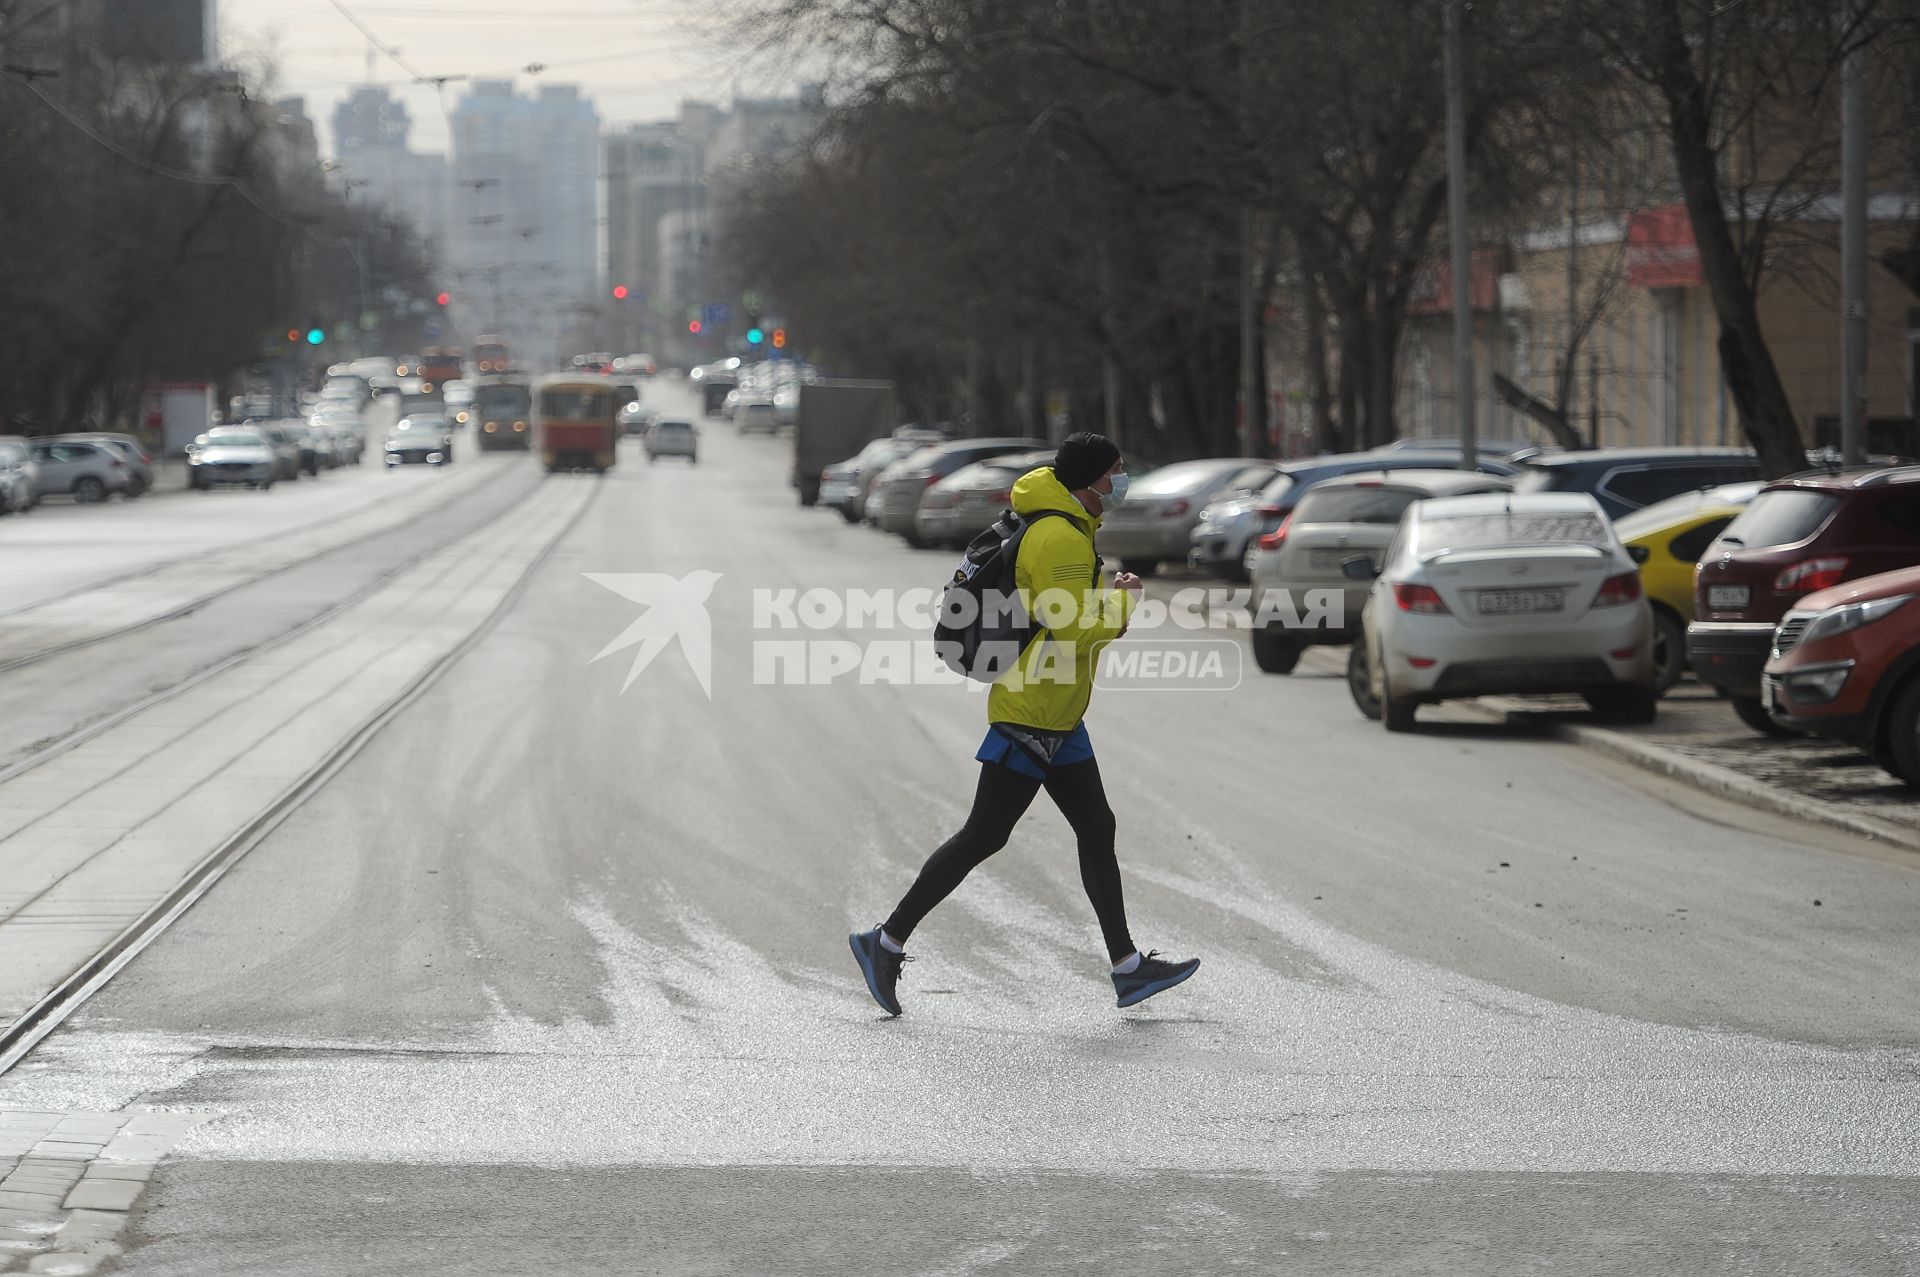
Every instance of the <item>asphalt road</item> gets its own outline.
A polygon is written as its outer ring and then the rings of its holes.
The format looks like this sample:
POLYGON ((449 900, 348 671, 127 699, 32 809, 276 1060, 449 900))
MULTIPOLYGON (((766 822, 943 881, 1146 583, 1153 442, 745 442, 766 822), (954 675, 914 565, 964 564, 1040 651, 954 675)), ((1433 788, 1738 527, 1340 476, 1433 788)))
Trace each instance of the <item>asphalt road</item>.
POLYGON ((925 685, 756 686, 756 641, 917 638, 915 631, 756 632, 753 589, 930 588, 949 562, 792 503, 785 440, 741 439, 711 425, 697 469, 632 451, 488 635, 0 1086, 0 1106, 204 1110, 142 1200, 119 1271, 141 1274, 400 1272, 1287 1272, 1904 1273, 1920 1265, 1919 875, 1914 861, 1668 790, 1509 728, 1437 719, 1409 738, 1360 720, 1337 678, 1253 674, 1232 690, 1103 694, 1089 720, 1116 808, 1135 939, 1205 963, 1196 979, 1132 1012, 1117 1012, 1065 823, 1041 801, 1014 840, 916 933, 898 1022, 882 1018, 861 987, 844 936, 881 918, 970 798, 984 706, 969 690, 925 685), (685 649, 666 646, 624 691, 633 649, 592 659, 644 610, 586 575, 713 572, 710 700, 685 649))

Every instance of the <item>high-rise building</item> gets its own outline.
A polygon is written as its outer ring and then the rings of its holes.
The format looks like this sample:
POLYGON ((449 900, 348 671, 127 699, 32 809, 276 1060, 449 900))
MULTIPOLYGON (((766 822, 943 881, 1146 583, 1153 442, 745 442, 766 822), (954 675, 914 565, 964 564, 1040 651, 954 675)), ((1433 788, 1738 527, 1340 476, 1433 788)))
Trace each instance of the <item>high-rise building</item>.
POLYGON ((416 153, 409 151, 410 118, 405 105, 384 87, 364 86, 355 88, 336 108, 332 120, 335 156, 334 182, 350 199, 383 207, 415 228, 432 261, 444 260, 448 245, 449 196, 446 157, 436 153, 416 153))
POLYGON ((605 137, 603 167, 606 202, 607 282, 636 290, 650 303, 667 296, 659 249, 661 220, 669 214, 700 209, 704 202, 704 138, 686 123, 685 109, 681 120, 630 126, 605 137))
POLYGON ((576 86, 543 85, 532 98, 516 95, 510 80, 475 80, 452 112, 454 212, 450 215, 449 260, 463 296, 475 310, 462 310, 462 324, 515 333, 537 345, 552 341, 564 313, 592 304, 597 294, 598 115, 576 86))

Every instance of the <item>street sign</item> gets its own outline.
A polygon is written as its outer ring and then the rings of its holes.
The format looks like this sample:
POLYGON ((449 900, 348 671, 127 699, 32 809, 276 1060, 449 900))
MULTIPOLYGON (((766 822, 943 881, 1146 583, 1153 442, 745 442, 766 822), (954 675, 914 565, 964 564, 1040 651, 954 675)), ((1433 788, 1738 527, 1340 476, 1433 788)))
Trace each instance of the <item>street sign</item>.
POLYGON ((703 308, 702 319, 705 326, 709 328, 729 326, 731 319, 731 306, 726 303, 710 303, 703 308))

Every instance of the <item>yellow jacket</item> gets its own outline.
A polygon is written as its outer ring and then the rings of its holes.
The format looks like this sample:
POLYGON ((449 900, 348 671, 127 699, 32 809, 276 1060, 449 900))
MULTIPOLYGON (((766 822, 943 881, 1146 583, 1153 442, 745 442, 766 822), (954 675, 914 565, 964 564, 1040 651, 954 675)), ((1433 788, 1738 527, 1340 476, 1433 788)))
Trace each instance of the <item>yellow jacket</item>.
POLYGON ((1001 677, 989 692, 989 722, 1018 724, 1047 731, 1068 732, 1079 724, 1089 703, 1100 651, 1124 631, 1132 614, 1133 598, 1124 591, 1110 590, 1099 575, 1093 537, 1099 523, 1060 482, 1048 465, 1022 475, 1012 489, 1012 509, 1025 516, 1040 510, 1057 510, 1067 517, 1039 519, 1023 535, 1015 565, 1015 582, 1027 614, 1046 628, 1028 648, 1018 666, 1001 677))

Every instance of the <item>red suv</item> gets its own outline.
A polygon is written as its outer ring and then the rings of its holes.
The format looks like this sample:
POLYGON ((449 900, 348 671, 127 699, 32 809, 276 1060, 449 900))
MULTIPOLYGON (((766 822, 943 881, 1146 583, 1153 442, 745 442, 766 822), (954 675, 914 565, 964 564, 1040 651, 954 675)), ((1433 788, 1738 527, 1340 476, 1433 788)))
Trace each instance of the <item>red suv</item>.
POLYGON ((1920 605, 1920 566, 1872 576, 1808 596, 1787 613, 1775 635, 1763 685, 1766 702, 1780 722, 1796 730, 1847 741, 1869 752, 1880 765, 1912 787, 1920 788, 1920 605))
POLYGON ((1687 630, 1687 660, 1700 679, 1726 692, 1743 723, 1774 735, 1790 730, 1774 721, 1762 701, 1761 674, 1769 655, 1775 627, 1790 607, 1807 594, 1866 576, 1920 564, 1920 465, 1792 477, 1768 485, 1707 549, 1695 571, 1695 620, 1687 630))

